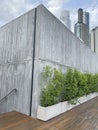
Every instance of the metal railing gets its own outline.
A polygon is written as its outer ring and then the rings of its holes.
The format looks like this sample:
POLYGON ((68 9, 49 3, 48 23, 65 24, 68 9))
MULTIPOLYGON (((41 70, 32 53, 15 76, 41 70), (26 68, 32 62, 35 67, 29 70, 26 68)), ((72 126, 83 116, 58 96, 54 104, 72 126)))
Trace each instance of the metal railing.
POLYGON ((9 92, 6 96, 1 99, 0 98, 0 103, 4 102, 7 98, 16 92, 17 92, 17 89, 15 88, 9 92))

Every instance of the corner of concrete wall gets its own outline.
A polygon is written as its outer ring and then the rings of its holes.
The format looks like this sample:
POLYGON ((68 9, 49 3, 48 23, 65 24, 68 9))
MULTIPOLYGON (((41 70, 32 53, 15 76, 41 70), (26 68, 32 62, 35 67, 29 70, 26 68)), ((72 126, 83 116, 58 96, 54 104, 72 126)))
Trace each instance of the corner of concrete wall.
POLYGON ((35 48, 34 70, 33 85, 32 104, 32 116, 35 117, 36 117, 37 113, 37 108, 40 102, 40 96, 41 88, 44 86, 41 86, 40 81, 41 81, 40 74, 41 73, 44 66, 49 65, 53 67, 60 68, 62 69, 62 71, 66 72, 67 68, 69 67, 73 68, 78 69, 83 72, 89 72, 93 73, 98 72, 98 57, 94 54, 92 53, 90 49, 83 44, 73 33, 69 30, 52 14, 42 5, 41 5, 37 7, 36 26, 35 48))

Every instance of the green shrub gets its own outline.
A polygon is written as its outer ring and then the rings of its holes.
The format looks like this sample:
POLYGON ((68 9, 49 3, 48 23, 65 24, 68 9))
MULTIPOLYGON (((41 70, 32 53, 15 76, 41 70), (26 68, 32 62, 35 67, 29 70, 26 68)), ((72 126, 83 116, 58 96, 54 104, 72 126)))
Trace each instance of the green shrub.
POLYGON ((64 99, 63 94, 64 96, 63 91, 64 93, 64 88, 65 76, 61 71, 56 69, 55 67, 53 70, 53 78, 52 82, 55 88, 55 91, 56 95, 59 99, 59 101, 63 101, 64 99))
POLYGON ((63 74, 62 71, 55 68, 52 68, 48 66, 46 66, 43 70, 42 74, 42 78, 44 82, 44 86, 42 90, 41 97, 41 105, 44 106, 50 106, 57 103, 62 101, 66 101, 66 100, 73 104, 75 104, 78 100, 78 98, 84 95, 86 95, 93 92, 98 92, 98 74, 93 75, 88 73, 84 74, 77 70, 69 69, 68 69, 66 74, 63 74))
POLYGON ((53 71, 51 67, 49 66, 47 66, 43 68, 43 72, 41 73, 42 77, 42 79, 44 82, 44 84, 48 85, 51 81, 52 79, 53 71))
POLYGON ((76 98, 78 90, 77 81, 75 75, 74 70, 70 69, 67 71, 65 82, 65 89, 66 93, 65 96, 65 100, 70 100, 74 98, 76 98))
POLYGON ((98 74, 95 74, 94 77, 94 86, 93 89, 94 87, 93 92, 98 92, 98 74))
POLYGON ((94 89, 94 75, 88 73, 86 74, 85 75, 87 79, 87 89, 85 90, 86 94, 88 94, 95 91, 93 91, 94 89))
POLYGON ((44 88, 42 91, 41 98, 41 105, 44 106, 50 106, 59 102, 59 101, 56 91, 55 93, 55 88, 53 84, 51 83, 46 87, 48 88, 44 88))
POLYGON ((63 100, 62 92, 64 87, 64 83, 65 79, 64 80, 64 75, 61 71, 54 68, 53 69, 47 66, 43 69, 42 75, 45 81, 46 82, 48 83, 46 87, 47 88, 43 88, 41 96, 41 105, 44 106, 49 106, 57 103, 63 100))
POLYGON ((85 75, 79 71, 78 70, 74 70, 74 75, 77 81, 78 92, 77 93, 76 97, 80 97, 86 94, 85 91, 86 93, 87 87, 87 82, 86 84, 87 80, 87 79, 85 75))

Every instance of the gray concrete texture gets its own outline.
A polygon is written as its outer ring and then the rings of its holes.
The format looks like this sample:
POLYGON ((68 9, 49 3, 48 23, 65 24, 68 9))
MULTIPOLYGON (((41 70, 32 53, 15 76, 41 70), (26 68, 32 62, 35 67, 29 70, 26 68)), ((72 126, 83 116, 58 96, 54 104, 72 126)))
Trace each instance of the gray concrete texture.
POLYGON ((44 66, 48 65, 62 69, 63 72, 66 72, 67 68, 69 68, 69 67, 78 69, 83 72, 89 72, 94 73, 98 72, 98 58, 96 54, 95 54, 83 43, 69 30, 53 15, 42 5, 41 5, 34 9, 6 25, 0 28, 0 99, 5 96, 8 92, 14 88, 18 88, 18 92, 15 94, 10 96, 6 101, 1 104, 0 105, 0 113, 7 112, 7 111, 16 110, 20 112, 24 113, 28 115, 30 112, 30 106, 31 96, 32 96, 32 113, 31 113, 33 117, 36 117, 37 112, 37 108, 40 102, 40 95, 41 89, 43 86, 41 84, 41 78, 40 74, 42 71, 44 66), (31 94, 31 87, 33 87, 33 90, 32 95, 31 94), (32 85, 33 82, 33 86, 32 85))
POLYGON ((9 92, 15 88, 17 88, 18 91, 14 94, 13 94, 9 97, 4 102, 0 103, 0 113, 3 113, 9 111, 16 110, 23 113, 28 114, 29 114, 30 108, 30 95, 31 91, 32 73, 33 55, 33 50, 34 32, 34 23, 35 13, 35 9, 31 11, 16 19, 4 26, 0 28, 0 99, 7 95, 9 92))

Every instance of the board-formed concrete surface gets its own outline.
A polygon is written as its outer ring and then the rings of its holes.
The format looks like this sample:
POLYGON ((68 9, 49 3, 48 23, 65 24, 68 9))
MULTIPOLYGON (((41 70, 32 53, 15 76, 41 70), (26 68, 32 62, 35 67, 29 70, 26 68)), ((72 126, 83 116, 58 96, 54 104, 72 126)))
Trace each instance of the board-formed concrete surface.
POLYGON ((13 94, 9 97, 4 102, 0 103, 0 113, 3 113, 8 111, 15 110, 22 112, 26 114, 29 114, 30 110, 30 100, 31 88, 32 76, 33 56, 34 31, 35 13, 35 9, 31 11, 16 19, 4 26, 0 28, 0 99, 2 98, 12 90, 15 88, 17 88, 17 92, 13 94))
POLYGON ((37 112, 37 108, 39 104, 41 88, 42 88, 41 81, 40 72, 42 72, 43 67, 47 65, 54 67, 60 68, 62 71, 66 72, 67 68, 69 67, 78 69, 83 72, 87 72, 94 73, 98 72, 98 58, 96 54, 94 53, 80 40, 66 27, 52 14, 42 5, 41 5, 30 11, 16 19, 11 22, 0 28, 0 99, 8 94, 12 89, 17 88, 18 92, 13 95, 12 95, 4 102, 0 104, 0 113, 2 113, 13 110, 18 110, 16 111, 22 112, 28 115, 31 113, 32 117, 36 117, 37 112))

